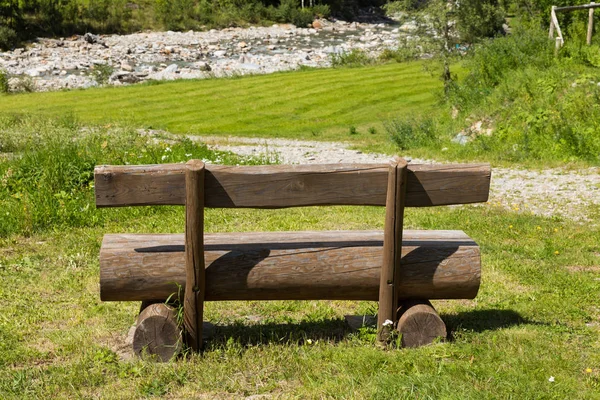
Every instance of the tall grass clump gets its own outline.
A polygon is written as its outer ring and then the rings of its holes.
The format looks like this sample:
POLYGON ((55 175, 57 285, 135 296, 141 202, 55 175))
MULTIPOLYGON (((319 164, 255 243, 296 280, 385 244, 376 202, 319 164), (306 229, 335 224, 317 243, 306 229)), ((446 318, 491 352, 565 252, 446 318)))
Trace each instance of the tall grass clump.
POLYGON ((96 165, 107 164, 151 164, 184 162, 193 158, 215 163, 233 164, 242 163, 258 163, 262 160, 242 159, 229 153, 211 151, 206 145, 193 142, 184 138, 164 140, 142 135, 133 129, 108 127, 82 128, 74 117, 68 115, 54 120, 43 120, 29 117, 5 116, 0 118, 0 214, 0 236, 18 233, 29 234, 50 228, 93 226, 101 223, 114 214, 99 211, 95 209, 93 189, 93 170, 96 165))
POLYGON ((419 118, 396 119, 387 121, 384 125, 391 139, 400 149, 405 150, 421 147, 428 147, 436 144, 438 140, 437 135, 437 125, 435 119, 425 117, 419 118))

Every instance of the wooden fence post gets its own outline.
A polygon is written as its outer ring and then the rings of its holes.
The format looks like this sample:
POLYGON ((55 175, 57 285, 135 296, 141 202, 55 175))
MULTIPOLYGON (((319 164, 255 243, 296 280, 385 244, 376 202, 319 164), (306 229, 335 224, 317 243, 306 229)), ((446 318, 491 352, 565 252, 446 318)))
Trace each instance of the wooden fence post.
MULTIPOLYGON (((594 20, 594 8, 590 8, 589 11, 588 31, 587 32, 587 45, 591 45, 592 36, 593 32, 594 20)), ((591 1, 590 5, 594 5, 596 3, 591 1)))
POLYGON ((185 239, 186 267, 186 283, 184 299, 184 323, 187 344, 195 351, 199 351, 202 347, 203 307, 205 292, 205 273, 203 232, 204 224, 204 178, 205 166, 203 162, 198 160, 189 160, 186 165, 185 177, 186 189, 186 220, 185 239))
POLYGON ((554 22, 554 18, 553 18, 555 6, 552 6, 550 20, 549 35, 549 39, 554 39, 554 33, 555 27, 554 22))
POLYGON ((388 341, 396 321, 398 298, 397 287, 399 283, 402 240, 403 220, 407 175, 407 164, 405 160, 396 157, 389 167, 386 203, 386 210, 383 253, 383 263, 380 278, 379 302, 377 327, 378 331, 377 338, 379 343, 384 344, 388 341))

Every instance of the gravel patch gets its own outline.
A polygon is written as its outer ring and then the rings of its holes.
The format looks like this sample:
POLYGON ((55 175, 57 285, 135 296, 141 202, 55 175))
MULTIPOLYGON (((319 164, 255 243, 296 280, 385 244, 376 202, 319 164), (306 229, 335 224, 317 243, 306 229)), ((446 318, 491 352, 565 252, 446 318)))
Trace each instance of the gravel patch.
MULTIPOLYGON (((557 216, 583 222, 590 222, 589 207, 600 205, 600 168, 591 168, 576 170, 569 170, 561 168, 544 169, 539 171, 514 168, 493 168, 489 204, 518 212, 527 212, 546 217, 557 216)), ((285 164, 316 164, 346 162, 351 163, 377 163, 386 162, 392 158, 389 154, 365 153, 350 148, 350 144, 342 143, 292 140, 228 137, 193 137, 206 142, 213 148, 247 156, 266 156, 275 161, 285 164)), ((404 156, 413 163, 436 163, 432 160, 412 159, 404 156)))

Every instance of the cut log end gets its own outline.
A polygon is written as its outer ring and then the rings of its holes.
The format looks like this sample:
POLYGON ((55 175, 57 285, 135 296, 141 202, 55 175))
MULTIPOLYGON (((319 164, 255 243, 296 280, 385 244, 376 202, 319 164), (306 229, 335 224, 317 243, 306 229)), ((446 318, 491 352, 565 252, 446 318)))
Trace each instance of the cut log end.
POLYGON ((438 314, 429 301, 411 301, 402 303, 398 311, 399 319, 397 326, 397 330, 401 335, 401 342, 403 347, 411 348, 418 347, 430 344, 436 340, 442 340, 446 338, 447 334, 446 326, 438 314))
POLYGON ((133 350, 136 355, 144 359, 150 359, 162 362, 167 362, 180 353, 182 348, 182 332, 180 327, 177 323, 175 309, 163 303, 158 303, 150 305, 143 310, 138 317, 135 331, 133 339, 133 350))

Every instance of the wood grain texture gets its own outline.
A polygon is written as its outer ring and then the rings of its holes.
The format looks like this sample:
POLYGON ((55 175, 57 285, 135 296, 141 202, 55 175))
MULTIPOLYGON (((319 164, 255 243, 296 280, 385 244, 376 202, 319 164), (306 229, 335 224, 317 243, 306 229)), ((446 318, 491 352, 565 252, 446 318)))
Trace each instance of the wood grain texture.
POLYGON ((138 357, 151 359, 163 362, 167 362, 180 353, 182 346, 182 333, 180 328, 177 323, 175 311, 173 308, 163 303, 156 303, 148 306, 140 313, 137 319, 133 340, 133 351, 138 357))
MULTIPOLYGON (((388 169, 388 164, 330 164, 320 165, 241 166, 235 167, 206 165, 205 184, 205 207, 238 208, 279 208, 299 206, 332 205, 366 205, 385 206, 388 169)), ((139 166, 98 166, 95 170, 95 191, 97 207, 110 207, 140 205, 185 205, 185 164, 163 164, 139 166)), ((488 199, 491 172, 488 164, 449 164, 445 165, 408 165, 406 207, 417 207, 484 202, 488 199)))
POLYGON ((186 164, 185 180, 186 184, 186 221, 185 232, 186 280, 184 302, 184 326, 187 344, 195 351, 199 351, 202 347, 203 307, 205 292, 204 232, 204 186, 205 166, 202 161, 192 160, 186 164))
MULTIPOLYGON (((305 231, 301 232, 267 232, 206 234, 204 238, 206 274, 206 301, 235 300, 378 300, 380 277, 383 254, 383 231, 305 231)), ((178 291, 178 285, 185 286, 186 277, 185 270, 184 235, 180 234, 105 234, 100 253, 100 298, 105 301, 134 301, 165 298, 178 291)), ((476 297, 480 282, 480 252, 476 243, 461 231, 420 231, 404 230, 402 251, 402 268, 398 290, 399 298, 446 299, 476 297)))
POLYGON ((405 200, 407 164, 405 160, 397 158, 389 166, 384 237, 382 271, 381 269, 378 307, 377 338, 380 344, 386 343, 390 337, 392 326, 385 324, 386 321, 395 321, 398 298, 397 285, 399 281, 401 254, 404 207, 405 200))
POLYGON ((402 335, 401 338, 402 347, 407 347, 409 348, 418 347, 432 343, 434 340, 445 339, 447 335, 446 326, 430 302, 426 300, 420 301, 408 301, 401 303, 398 312, 399 318, 396 329, 402 335))

